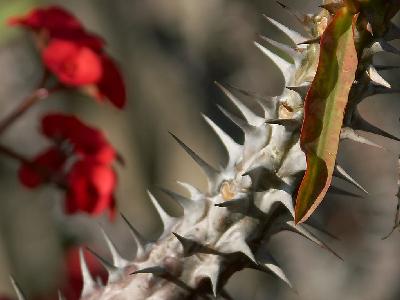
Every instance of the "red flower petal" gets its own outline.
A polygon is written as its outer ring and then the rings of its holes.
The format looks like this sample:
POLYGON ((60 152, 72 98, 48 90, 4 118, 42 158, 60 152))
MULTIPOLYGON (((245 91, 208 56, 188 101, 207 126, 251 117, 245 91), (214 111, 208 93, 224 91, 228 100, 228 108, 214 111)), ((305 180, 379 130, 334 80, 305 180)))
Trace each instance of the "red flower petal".
POLYGON ((59 139, 65 139, 71 135, 75 131, 80 129, 83 124, 76 116, 59 113, 51 113, 53 114, 48 114, 43 117, 41 122, 42 132, 47 137, 58 140, 59 139))
POLYGON ((109 57, 102 55, 102 61, 103 71, 102 76, 100 80, 97 84, 100 99, 104 97, 114 104, 118 108, 123 108, 126 103, 126 93, 125 84, 122 76, 118 68, 113 60, 109 57))
POLYGON ((77 18, 63 8, 56 6, 49 6, 51 7, 33 10, 24 17, 16 17, 8 19, 8 24, 13 26, 16 25, 20 25, 35 31, 45 30, 49 38, 56 38, 65 39, 73 41, 97 51, 99 51, 103 48, 105 43, 102 38, 92 33, 86 31, 85 29, 77 18))
POLYGON ((116 151, 112 146, 106 139, 101 131, 96 129, 85 126, 85 127, 82 126, 79 131, 74 132, 70 137, 70 140, 73 145, 75 145, 75 150, 79 153, 104 164, 109 164, 115 159, 116 155, 116 151))
POLYGON ((109 164, 116 158, 116 152, 114 148, 107 140, 102 131, 91 127, 83 123, 77 118, 71 115, 66 115, 58 113, 52 113, 54 114, 49 114, 43 117, 42 122, 42 130, 43 134, 52 139, 58 141, 68 140, 73 145, 75 153, 83 157, 88 157, 100 163, 109 164))
POLYGON ((19 169, 18 174, 20 182, 25 186, 29 188, 33 188, 37 187, 43 183, 52 173, 59 172, 62 168, 66 160, 66 156, 57 147, 52 147, 41 153, 32 160, 32 164, 22 164, 19 169))
POLYGON ((15 17, 8 20, 8 25, 21 25, 29 28, 35 30, 44 28, 50 31, 60 29, 68 29, 72 30, 83 29, 82 25, 77 18, 63 8, 54 5, 46 8, 40 8, 32 10, 28 14, 23 17, 15 17))
POLYGON ((43 51, 42 54, 42 58, 45 65, 50 71, 54 73, 63 84, 73 86, 81 86, 96 83, 102 77, 103 69, 101 60, 98 54, 91 49, 71 41, 59 39, 53 39, 43 51))
POLYGON ((72 167, 68 176, 68 190, 66 200, 66 212, 70 214, 80 211, 85 212, 91 215, 98 215, 109 209, 114 209, 115 203, 113 194, 116 184, 116 176, 114 170, 107 165, 101 164, 94 160, 88 159, 77 161, 72 167))

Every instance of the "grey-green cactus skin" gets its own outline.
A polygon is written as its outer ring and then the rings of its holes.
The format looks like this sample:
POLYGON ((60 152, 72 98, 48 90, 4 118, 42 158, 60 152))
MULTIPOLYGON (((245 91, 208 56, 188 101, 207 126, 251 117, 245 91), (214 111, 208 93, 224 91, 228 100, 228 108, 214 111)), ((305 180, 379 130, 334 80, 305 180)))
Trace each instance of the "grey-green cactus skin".
MULTIPOLYGON (((139 234, 126 218, 122 216, 131 230, 132 236, 137 245, 136 259, 129 261, 122 258, 108 236, 103 233, 112 256, 111 262, 90 250, 103 264, 109 273, 108 282, 104 287, 90 275, 81 251, 81 265, 84 283, 81 295, 81 300, 142 299, 161 300, 184 299, 231 299, 223 287, 232 274, 244 268, 251 268, 272 274, 291 286, 290 281, 268 251, 268 241, 274 234, 286 230, 299 234, 322 247, 331 250, 303 226, 294 224, 294 194, 306 167, 305 155, 300 148, 299 137, 302 120, 305 94, 314 77, 318 63, 319 49, 318 39, 328 23, 330 14, 324 9, 320 14, 304 16, 304 22, 308 36, 304 36, 268 17, 264 17, 292 40, 292 45, 281 44, 266 37, 262 38, 264 46, 259 43, 254 44, 281 70, 285 84, 282 93, 269 99, 254 99, 265 114, 258 115, 237 98, 233 93, 218 83, 221 90, 241 112, 241 116, 237 116, 222 108, 218 108, 244 132, 244 144, 238 144, 209 118, 204 116, 205 121, 210 125, 226 149, 228 160, 224 167, 216 168, 211 166, 176 136, 172 136, 203 170, 208 180, 208 191, 200 191, 189 184, 180 182, 183 187, 187 189, 189 196, 183 196, 168 190, 162 190, 181 206, 184 212, 180 218, 171 217, 164 211, 153 194, 149 192, 149 198, 158 212, 163 224, 163 232, 157 241, 149 242, 139 234), (270 50, 270 46, 277 48, 288 56, 290 60, 285 59, 270 50)), ((382 67, 372 66, 372 55, 381 51, 395 51, 387 42, 388 38, 374 41, 364 50, 363 59, 359 62, 365 65, 365 72, 358 78, 353 87, 341 138, 373 146, 381 147, 359 135, 355 130, 359 129, 383 135, 393 139, 398 139, 363 120, 355 107, 361 100, 373 94, 393 92, 388 83, 377 73, 382 67)), ((336 165, 334 175, 351 183, 361 191, 366 192, 341 166, 336 165)), ((25 299, 15 283, 20 299, 25 299)), ((331 192, 345 192, 333 187, 331 192)))

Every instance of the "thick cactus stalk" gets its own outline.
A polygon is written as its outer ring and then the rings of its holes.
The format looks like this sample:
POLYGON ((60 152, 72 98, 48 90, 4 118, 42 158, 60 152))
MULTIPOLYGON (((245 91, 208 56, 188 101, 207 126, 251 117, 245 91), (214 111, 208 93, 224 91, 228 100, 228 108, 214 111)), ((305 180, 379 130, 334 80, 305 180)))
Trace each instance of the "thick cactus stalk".
MULTIPOLYGON (((300 146, 300 133, 304 115, 304 99, 317 71, 320 48, 319 39, 336 10, 342 7, 340 3, 325 3, 320 14, 300 16, 307 29, 306 37, 268 17, 266 19, 280 30, 293 42, 291 46, 263 37, 263 42, 282 51, 289 57, 289 61, 259 43, 254 43, 280 70, 284 78, 285 86, 281 94, 270 99, 256 99, 264 112, 264 116, 259 116, 244 104, 230 91, 221 85, 217 85, 239 110, 242 116, 237 116, 220 107, 222 112, 243 131, 245 139, 242 145, 236 142, 208 117, 203 116, 225 147, 228 155, 228 162, 224 168, 215 168, 203 160, 199 155, 176 136, 171 135, 183 149, 202 169, 208 180, 208 191, 202 192, 187 183, 179 183, 188 190, 188 198, 168 190, 162 190, 181 206, 184 212, 180 218, 172 217, 165 212, 151 192, 148 196, 158 212, 163 224, 163 232, 156 242, 147 242, 122 215, 131 230, 133 238, 137 245, 137 255, 133 261, 127 261, 120 256, 109 237, 105 236, 113 261, 101 257, 90 250, 103 264, 109 273, 108 283, 104 287, 92 277, 86 265, 84 256, 81 252, 81 263, 84 285, 81 296, 82 300, 137 299, 160 299, 164 300, 181 299, 231 299, 223 288, 231 275, 244 268, 251 268, 273 274, 291 286, 290 281, 268 251, 268 241, 274 234, 286 230, 297 233, 324 248, 330 249, 302 225, 294 222, 294 200, 297 188, 307 166, 305 156, 300 146)), ((360 57, 355 81, 351 89, 342 130, 340 138, 378 147, 380 146, 359 135, 355 130, 363 130, 398 140, 397 138, 365 121, 357 111, 357 105, 366 97, 379 93, 390 93, 394 92, 378 72, 387 67, 373 66, 373 54, 384 51, 399 52, 387 42, 399 36, 399 29, 386 18, 383 24, 389 26, 385 30, 368 35, 362 32, 355 44, 360 57)), ((333 175, 348 181, 360 190, 367 193, 341 166, 336 164, 333 175)), ((347 193, 337 188, 331 188, 331 192, 347 193)))

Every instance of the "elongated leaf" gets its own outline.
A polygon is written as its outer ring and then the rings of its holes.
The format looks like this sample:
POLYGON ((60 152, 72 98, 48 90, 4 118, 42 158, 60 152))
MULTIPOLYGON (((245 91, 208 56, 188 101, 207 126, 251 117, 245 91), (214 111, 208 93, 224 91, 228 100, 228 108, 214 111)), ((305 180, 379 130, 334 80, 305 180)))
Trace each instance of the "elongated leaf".
POLYGON ((296 223, 303 222, 310 216, 323 199, 331 183, 337 152, 341 127, 350 89, 354 80, 358 62, 354 41, 354 28, 357 17, 348 8, 344 7, 338 10, 321 37, 321 44, 319 62, 316 75, 305 99, 305 116, 301 132, 301 146, 306 155, 307 161, 307 169, 300 186, 296 200, 295 217, 296 223))

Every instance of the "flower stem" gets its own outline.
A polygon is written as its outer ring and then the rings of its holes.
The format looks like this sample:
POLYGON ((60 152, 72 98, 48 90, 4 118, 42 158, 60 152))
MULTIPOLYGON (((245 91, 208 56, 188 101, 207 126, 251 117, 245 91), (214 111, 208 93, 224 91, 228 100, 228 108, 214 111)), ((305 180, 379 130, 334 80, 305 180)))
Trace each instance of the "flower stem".
POLYGON ((54 173, 50 170, 43 166, 35 163, 31 160, 27 158, 23 155, 8 147, 4 145, 0 144, 0 155, 7 156, 5 157, 11 158, 23 164, 28 165, 45 178, 47 182, 52 183, 62 189, 66 190, 66 184, 63 175, 58 173, 54 173))
POLYGON ((25 98, 23 102, 13 111, 1 121, 0 122, 0 135, 11 125, 37 102, 46 98, 49 96, 50 92, 48 89, 44 88, 40 88, 36 90, 35 90, 32 94, 25 98))
POLYGON ((8 146, 2 145, 0 143, 0 154, 1 154, 8 157, 23 163, 29 164, 30 162, 30 160, 24 156, 12 149, 7 147, 8 146))

